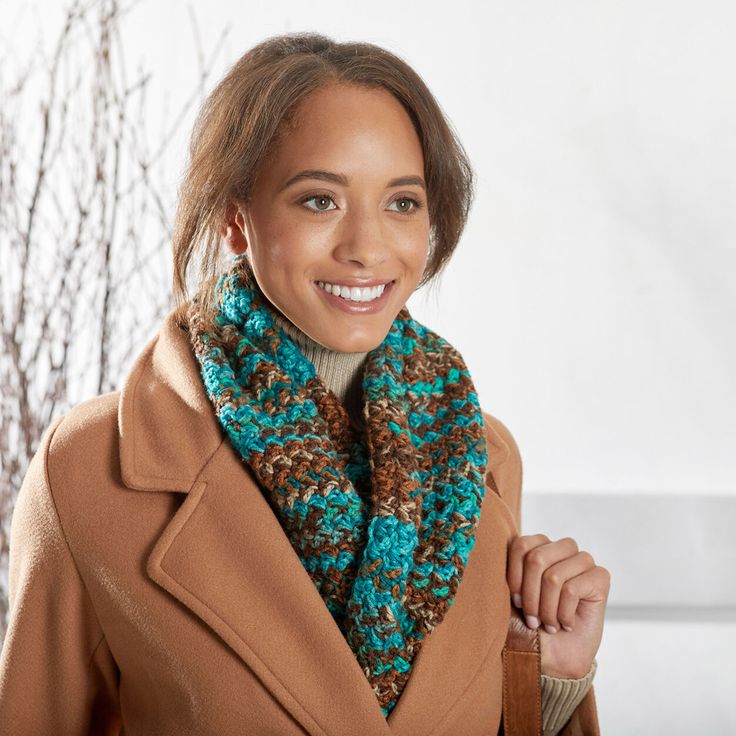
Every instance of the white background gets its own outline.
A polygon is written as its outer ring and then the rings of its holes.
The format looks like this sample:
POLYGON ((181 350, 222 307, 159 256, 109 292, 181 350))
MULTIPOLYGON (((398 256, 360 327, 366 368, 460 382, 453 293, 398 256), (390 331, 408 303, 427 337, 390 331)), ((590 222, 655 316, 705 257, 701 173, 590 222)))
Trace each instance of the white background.
MULTIPOLYGON (((316 30, 341 40, 369 40, 400 54, 422 75, 459 134, 478 176, 477 194, 467 230, 436 291, 410 299, 410 312, 458 346, 473 372, 483 408, 507 424, 520 446, 524 465, 524 533, 571 534, 612 573, 612 591, 595 684, 602 729, 605 734, 735 733, 736 553, 729 528, 713 529, 713 518, 736 520, 736 55, 736 6, 729 2, 638 1, 565 2, 343 3, 143 0, 131 10, 124 25, 124 48, 131 70, 141 63, 151 70, 151 130, 158 131, 160 110, 179 106, 196 85, 198 61, 192 17, 217 79, 244 51, 267 36, 285 31, 316 30), (705 574, 711 583, 706 598, 688 593, 705 574), (579 509, 597 493, 601 502, 586 516, 579 509), (699 514, 700 501, 716 505, 714 514, 699 514), (678 500, 677 513, 661 513, 678 500)), ((2 10, 3 44, 19 47, 43 28, 50 45, 59 29, 61 2, 31 5, 5 0, 2 10)), ((195 109, 174 135, 169 186, 175 190, 195 109)))

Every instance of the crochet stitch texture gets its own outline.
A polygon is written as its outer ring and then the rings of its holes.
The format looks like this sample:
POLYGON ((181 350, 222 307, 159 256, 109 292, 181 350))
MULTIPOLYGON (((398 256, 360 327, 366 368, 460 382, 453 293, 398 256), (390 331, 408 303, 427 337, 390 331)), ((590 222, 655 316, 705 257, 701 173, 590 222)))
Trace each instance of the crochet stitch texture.
POLYGON ((381 344, 368 353, 362 378, 364 434, 353 428, 341 400, 325 386, 311 363, 273 317, 278 313, 259 288, 245 253, 236 257, 216 285, 215 302, 220 339, 204 330, 197 296, 191 302, 188 315, 190 337, 205 387, 226 436, 255 474, 294 549, 356 657, 376 695, 385 718, 391 713, 410 675, 412 664, 424 641, 452 606, 475 540, 484 493, 487 450, 479 402, 470 374, 459 352, 443 338, 412 318, 404 305, 381 344))

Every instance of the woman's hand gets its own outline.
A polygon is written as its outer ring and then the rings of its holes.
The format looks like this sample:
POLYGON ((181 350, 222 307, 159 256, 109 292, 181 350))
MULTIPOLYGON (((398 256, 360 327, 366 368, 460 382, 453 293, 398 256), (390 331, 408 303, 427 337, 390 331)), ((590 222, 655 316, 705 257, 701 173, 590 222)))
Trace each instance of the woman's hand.
POLYGON ((570 536, 552 543, 544 534, 518 536, 510 542, 508 553, 507 580, 514 605, 521 609, 529 628, 539 628, 542 673, 559 678, 582 678, 588 673, 601 641, 606 603, 610 587, 610 575, 607 569, 596 565, 590 553, 578 550, 576 542, 570 536))

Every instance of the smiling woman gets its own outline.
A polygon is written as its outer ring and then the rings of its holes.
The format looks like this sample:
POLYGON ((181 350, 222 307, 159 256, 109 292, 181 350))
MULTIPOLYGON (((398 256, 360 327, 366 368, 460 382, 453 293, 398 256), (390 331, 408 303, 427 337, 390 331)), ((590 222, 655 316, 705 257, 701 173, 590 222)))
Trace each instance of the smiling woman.
POLYGON ((174 292, 182 314, 186 311, 188 269, 197 248, 202 251, 196 282, 202 298, 205 322, 216 332, 211 304, 216 280, 222 271, 221 239, 224 234, 232 252, 241 253, 248 247, 257 279, 278 309, 292 319, 299 313, 306 333, 323 345, 344 350, 366 350, 369 343, 379 344, 393 314, 412 292, 437 276, 459 242, 473 198, 473 171, 463 149, 423 80, 402 59, 372 44, 338 43, 317 34, 295 34, 268 39, 243 56, 210 94, 196 122, 174 230, 174 292), (316 302, 313 284, 319 280, 346 287, 393 281, 386 310, 375 311, 371 320, 350 320, 350 330, 328 330, 332 318, 342 319, 335 302, 316 302), (314 310, 299 312, 306 298, 314 310), (294 258, 294 269, 280 259, 294 258))
POLYGON ((451 343, 412 317, 405 303, 413 292, 438 275, 458 244, 472 198, 473 170, 424 81, 402 60, 374 44, 336 42, 317 33, 271 37, 246 53, 209 95, 195 124, 173 235, 175 307, 137 359, 122 389, 77 405, 49 428, 25 476, 12 521, 10 578, 11 619, 0 663, 0 723, 12 734, 170 733, 455 736, 598 735, 592 685, 609 583, 607 572, 569 538, 553 541, 543 534, 520 536, 522 461, 513 436, 500 420, 483 410, 464 357, 451 343), (195 295, 188 296, 186 275, 198 255, 195 295))
POLYGON ((269 301, 311 338, 325 347, 344 352, 366 352, 381 343, 396 315, 423 277, 429 251, 430 224, 425 199, 423 148, 410 116, 394 95, 382 88, 368 88, 352 83, 328 83, 312 91, 293 111, 288 135, 282 135, 244 201, 228 202, 223 233, 233 253, 247 253, 258 283, 269 301), (382 286, 371 301, 361 287, 382 286))

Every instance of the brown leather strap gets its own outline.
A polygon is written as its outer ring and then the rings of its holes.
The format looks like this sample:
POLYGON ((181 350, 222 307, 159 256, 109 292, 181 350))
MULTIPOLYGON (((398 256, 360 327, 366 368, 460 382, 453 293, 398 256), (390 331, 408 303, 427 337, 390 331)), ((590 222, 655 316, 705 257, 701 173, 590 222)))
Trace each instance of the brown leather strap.
POLYGON ((541 679, 541 654, 538 631, 528 628, 518 610, 512 606, 506 643, 503 652, 503 736, 542 736, 541 679))

